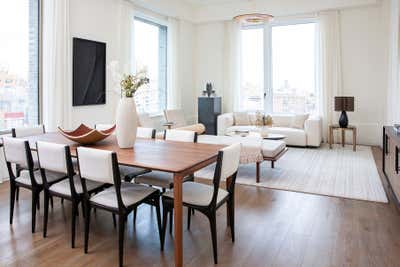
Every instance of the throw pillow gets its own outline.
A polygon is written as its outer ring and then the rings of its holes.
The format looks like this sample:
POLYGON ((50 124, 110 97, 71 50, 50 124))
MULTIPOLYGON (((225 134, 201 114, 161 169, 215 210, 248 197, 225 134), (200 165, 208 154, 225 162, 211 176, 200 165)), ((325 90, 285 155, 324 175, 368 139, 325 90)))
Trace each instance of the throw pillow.
POLYGON ((309 114, 297 114, 299 115, 294 115, 292 120, 291 127, 294 128, 300 129, 304 129, 304 125, 305 121, 309 118, 309 114))
POLYGON ((272 127, 273 123, 273 120, 271 115, 267 114, 265 114, 264 117, 264 124, 265 126, 272 127))
POLYGON ((250 125, 250 120, 247 112, 236 112, 234 113, 235 125, 240 126, 246 125, 250 125))

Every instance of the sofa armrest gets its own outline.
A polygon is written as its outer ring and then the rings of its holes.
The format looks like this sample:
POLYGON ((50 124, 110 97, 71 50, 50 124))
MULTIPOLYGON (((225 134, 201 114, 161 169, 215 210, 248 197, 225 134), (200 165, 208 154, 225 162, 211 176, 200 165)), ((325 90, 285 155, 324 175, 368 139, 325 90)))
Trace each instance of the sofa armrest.
POLYGON ((305 121, 304 128, 307 138, 307 146, 318 147, 319 147, 322 141, 322 119, 319 117, 311 117, 305 121))
POLYGON ((225 135, 226 129, 234 125, 234 120, 233 113, 224 113, 226 114, 219 115, 217 119, 217 135, 225 135))

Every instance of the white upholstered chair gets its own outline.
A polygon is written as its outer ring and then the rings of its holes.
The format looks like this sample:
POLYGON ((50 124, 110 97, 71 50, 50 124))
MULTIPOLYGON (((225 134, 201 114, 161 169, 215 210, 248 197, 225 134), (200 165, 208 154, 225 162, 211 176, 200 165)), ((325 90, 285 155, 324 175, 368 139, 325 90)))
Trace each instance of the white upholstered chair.
MULTIPOLYGON (((19 188, 23 188, 32 191, 32 233, 35 233, 36 219, 36 207, 39 207, 39 197, 40 193, 44 188, 43 180, 41 175, 40 170, 34 168, 34 164, 29 143, 29 142, 23 139, 15 138, 7 138, 3 138, 4 151, 6 163, 10 179, 10 224, 12 224, 13 220, 14 202, 15 204, 16 193, 19 188), (20 166, 20 171, 14 172, 12 165, 13 164, 20 166)), ((51 185, 65 178, 67 175, 60 173, 51 171, 47 173, 47 183, 51 185)))
MULTIPOLYGON (((119 165, 121 177, 122 178, 126 181, 130 181, 136 176, 150 172, 151 171, 143 168, 129 166, 119 165)), ((147 139, 155 138, 156 130, 152 128, 138 127, 137 130, 137 137, 142 138, 149 138, 147 139)), ((96 124, 94 129, 103 130, 109 129, 114 125, 110 124, 96 124)))
MULTIPOLYGON (((44 214, 43 237, 46 237, 47 233, 49 197, 59 197, 62 199, 66 199, 72 202, 72 212, 71 216, 72 220, 71 225, 71 247, 75 248, 75 236, 76 218, 78 211, 78 206, 81 202, 83 198, 83 190, 81 181, 79 176, 75 174, 69 146, 59 144, 37 141, 37 150, 41 174, 44 186, 44 214), (47 175, 52 172, 56 172, 65 175, 67 178, 53 184, 49 184, 47 181, 47 175)), ((90 181, 88 181, 86 185, 89 194, 95 193, 103 189, 104 184, 90 181)), ((82 211, 83 209, 83 203, 82 205, 82 211)))
POLYGON ((172 123, 172 128, 181 130, 194 131, 199 134, 203 134, 205 131, 205 127, 204 125, 200 123, 196 124, 188 125, 185 119, 183 110, 179 109, 172 109, 168 110, 164 110, 164 113, 165 119, 168 123, 172 123))
MULTIPOLYGON (((228 216, 231 233, 232 243, 235 239, 234 224, 234 191, 236 178, 240 157, 241 143, 237 144, 234 144, 220 150, 218 157, 213 180, 213 185, 209 185, 193 182, 187 182, 182 185, 182 195, 183 205, 188 207, 190 209, 197 210, 206 215, 209 220, 210 224, 212 238, 214 259, 216 265, 218 262, 217 248, 216 215, 216 210, 226 202, 228 206, 228 216), (227 180, 229 177, 231 182, 227 183, 227 188, 226 190, 219 187, 221 181, 227 180)), ((163 203, 163 220, 162 243, 162 249, 164 245, 167 219, 167 214, 173 210, 173 202, 174 194, 173 189, 167 192, 162 195, 163 203)), ((188 212, 188 229, 190 229, 190 224, 191 212, 188 212)))
POLYGON ((159 200, 160 198, 159 191, 150 187, 121 181, 119 171, 117 157, 115 152, 94 149, 82 147, 78 147, 77 150, 80 173, 85 199, 85 239, 84 252, 88 253, 89 226, 90 224, 90 211, 92 207, 108 211, 119 216, 118 223, 119 221, 119 266, 123 266, 123 245, 125 225, 129 213, 143 203, 147 203, 156 207, 158 227, 161 242, 161 229, 160 206, 159 200), (113 186, 93 196, 89 196, 87 185, 89 181, 112 184, 113 186))

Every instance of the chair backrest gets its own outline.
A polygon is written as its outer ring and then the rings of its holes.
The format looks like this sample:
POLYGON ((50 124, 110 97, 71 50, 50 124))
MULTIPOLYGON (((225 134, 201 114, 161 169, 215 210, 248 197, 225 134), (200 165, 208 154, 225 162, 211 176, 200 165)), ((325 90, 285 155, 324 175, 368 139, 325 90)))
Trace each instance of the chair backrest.
POLYGON ((137 137, 142 138, 154 139, 156 134, 156 130, 152 128, 140 127, 138 127, 137 130, 137 137))
POLYGON ((214 191, 212 200, 210 204, 215 206, 217 199, 219 187, 221 180, 225 180, 230 177, 232 178, 230 183, 227 189, 230 194, 233 194, 236 180, 237 173, 239 165, 240 159, 241 143, 236 143, 224 148, 219 151, 218 155, 217 164, 215 169, 213 183, 214 187, 214 191))
MULTIPOLYGON (((95 124, 95 129, 100 131, 107 130, 113 127, 115 125, 111 124, 95 124)), ((112 134, 115 134, 115 130, 114 133, 112 134)))
POLYGON ((173 124, 173 126, 171 127, 176 128, 186 126, 187 124, 185 119, 183 110, 177 109, 173 109, 171 110, 164 110, 164 112, 165 118, 167 122, 172 122, 173 124))
POLYGON ((14 137, 18 138, 30 136, 43 134, 45 133, 45 129, 44 125, 39 125, 37 126, 31 127, 27 127, 13 128, 12 131, 12 137, 14 137))
POLYGON ((4 154, 6 162, 19 165, 20 166, 26 168, 28 168, 30 163, 31 163, 33 167, 33 162, 29 146, 29 142, 23 139, 17 138, 3 137, 4 154))
POLYGON ((197 142, 197 133, 193 131, 181 130, 177 130, 171 129, 173 130, 165 130, 164 135, 164 139, 170 141, 190 142, 197 142))
POLYGON ((113 164, 113 153, 115 156, 115 152, 89 148, 82 147, 78 147, 77 150, 79 169, 80 175, 82 178, 102 183, 114 184, 114 172, 115 172, 113 164))

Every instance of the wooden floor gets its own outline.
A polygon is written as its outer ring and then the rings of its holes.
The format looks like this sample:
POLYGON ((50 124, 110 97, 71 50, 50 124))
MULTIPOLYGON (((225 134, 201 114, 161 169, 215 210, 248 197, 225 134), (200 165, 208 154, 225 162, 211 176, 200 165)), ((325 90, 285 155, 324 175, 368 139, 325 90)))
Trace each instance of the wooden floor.
MULTIPOLYGON (((273 190, 248 186, 238 186, 236 198, 236 242, 232 245, 226 223, 225 208, 219 210, 217 219, 220 266, 400 266, 400 215, 393 202, 393 197, 389 194, 390 204, 384 204, 273 190)), ((100 211, 92 218, 89 254, 83 254, 83 235, 81 230, 77 236, 77 248, 70 249, 70 204, 66 201, 63 206, 56 199, 54 209, 50 212, 48 238, 42 239, 42 209, 38 218, 37 234, 32 235, 30 231, 30 193, 22 192, 12 227, 8 225, 9 201, 8 183, 0 184, 0 266, 117 266, 117 231, 113 227, 111 215, 100 211)), ((145 206, 138 210, 138 218, 134 229, 130 216, 125 243, 125 266, 173 266, 173 239, 168 234, 165 252, 160 253, 158 236, 156 225, 155 211, 145 206)), ((191 231, 184 230, 184 266, 212 266, 213 262, 208 220, 197 212, 193 218, 191 231)), ((381 150, 374 148, 374 155, 380 171, 381 161, 381 150)), ((78 228, 82 230, 83 222, 80 216, 78 228)), ((387 190, 386 180, 383 181, 387 190)))

